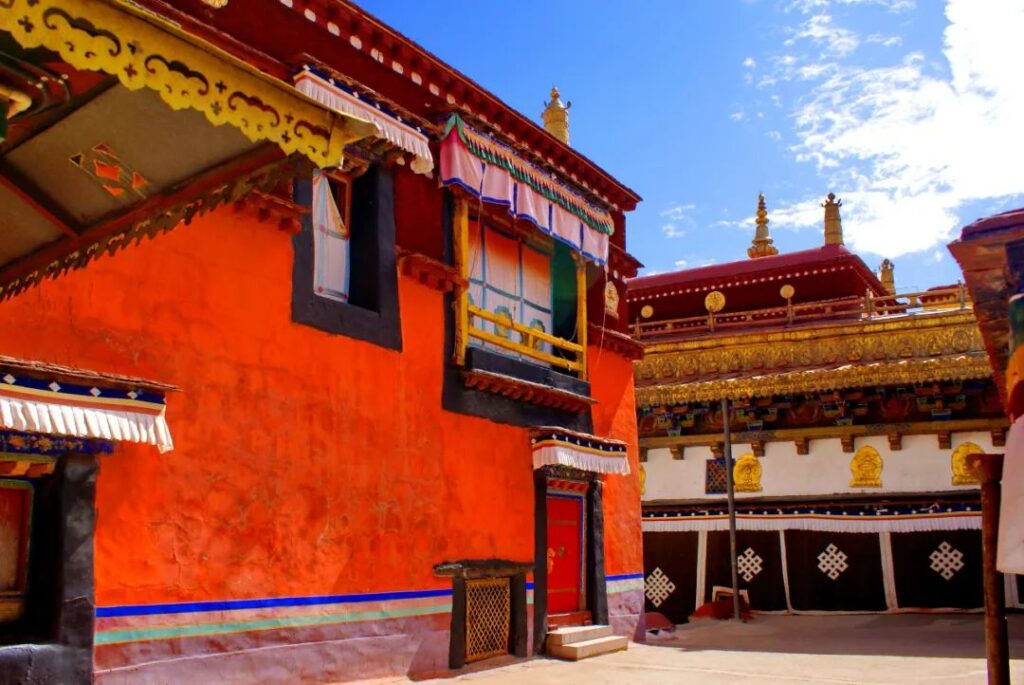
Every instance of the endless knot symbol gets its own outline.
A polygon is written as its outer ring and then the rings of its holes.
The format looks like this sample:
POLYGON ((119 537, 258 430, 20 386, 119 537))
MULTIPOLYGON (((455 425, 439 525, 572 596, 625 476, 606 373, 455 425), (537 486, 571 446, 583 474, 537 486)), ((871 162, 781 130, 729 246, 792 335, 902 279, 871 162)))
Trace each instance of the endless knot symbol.
POLYGON ((737 565, 739 574, 743 577, 745 581, 749 582, 763 570, 762 564, 763 560, 753 549, 748 547, 742 554, 737 557, 737 565))
POLYGON ((933 551, 929 557, 931 561, 930 568, 948 581, 959 571, 965 566, 963 559, 963 553, 950 545, 949 543, 943 541, 935 551, 933 551))
POLYGON ((652 573, 646 578, 645 587, 645 593, 647 597, 651 602, 653 606, 658 607, 675 591, 676 587, 674 583, 665 575, 659 567, 656 567, 652 573))
POLYGON ((849 568, 847 562, 848 556, 834 545, 830 543, 823 552, 818 555, 818 569, 834 581, 844 572, 849 568))

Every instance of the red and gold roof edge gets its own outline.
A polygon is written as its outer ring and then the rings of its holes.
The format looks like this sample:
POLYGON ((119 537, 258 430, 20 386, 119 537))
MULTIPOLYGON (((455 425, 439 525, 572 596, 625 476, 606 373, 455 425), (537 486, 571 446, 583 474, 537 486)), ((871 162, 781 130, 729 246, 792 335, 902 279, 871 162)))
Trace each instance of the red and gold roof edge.
MULTIPOLYGON (((624 211, 632 210, 641 199, 638 194, 617 180, 578 151, 564 144, 527 117, 513 109, 490 92, 418 44, 354 4, 343 0, 250 0, 246 4, 230 3, 222 9, 178 9, 189 4, 184 0, 137 0, 139 4, 159 14, 171 17, 186 30, 211 42, 281 80, 290 81, 290 75, 308 55, 275 56, 253 48, 251 34, 231 33, 225 28, 231 23, 220 19, 235 13, 246 18, 246 30, 267 32, 265 25, 247 18, 259 15, 258 2, 276 5, 292 12, 309 25, 327 33, 336 41, 337 50, 332 52, 330 61, 322 55, 313 56, 319 65, 344 72, 350 71, 349 52, 354 51, 382 66, 379 80, 402 84, 411 96, 402 100, 394 93, 380 94, 392 104, 416 117, 443 121, 450 112, 458 110, 461 114, 483 124, 565 180, 598 197, 602 202, 624 211)), ((366 89, 376 84, 361 83, 366 89)))
POLYGON ((81 234, 69 245, 62 241, 43 249, 5 270, 0 270, 0 301, 22 292, 46 279, 59 277, 71 270, 82 268, 104 254, 112 255, 129 246, 169 231, 225 204, 235 204, 236 211, 245 211, 254 207, 260 221, 271 218, 283 231, 292 232, 295 216, 281 214, 280 203, 274 202, 272 209, 260 195, 250 200, 248 196, 254 192, 270 193, 283 182, 310 170, 310 162, 298 154, 282 159, 276 148, 259 148, 252 153, 232 162, 230 170, 219 169, 193 180, 182 192, 166 197, 155 197, 115 220, 97 225, 81 234))

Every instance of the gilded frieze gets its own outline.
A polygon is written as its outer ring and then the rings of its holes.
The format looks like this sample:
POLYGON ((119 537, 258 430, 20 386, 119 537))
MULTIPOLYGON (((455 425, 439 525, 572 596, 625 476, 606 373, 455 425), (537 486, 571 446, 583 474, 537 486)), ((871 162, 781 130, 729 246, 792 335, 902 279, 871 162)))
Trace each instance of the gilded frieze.
POLYGON ((980 335, 971 310, 904 318, 898 321, 860 322, 789 331, 760 332, 646 345, 644 359, 635 363, 638 403, 646 404, 712 400, 727 397, 737 398, 850 387, 866 384, 918 383, 934 380, 953 380, 990 377, 991 373, 980 335))

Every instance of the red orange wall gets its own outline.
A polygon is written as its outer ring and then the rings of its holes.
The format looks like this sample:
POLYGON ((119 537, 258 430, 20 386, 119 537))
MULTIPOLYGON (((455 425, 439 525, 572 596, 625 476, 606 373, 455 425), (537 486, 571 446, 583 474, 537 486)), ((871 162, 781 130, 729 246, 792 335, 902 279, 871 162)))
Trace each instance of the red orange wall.
MULTIPOLYGON (((177 449, 161 456, 151 447, 123 446, 102 460, 97 497, 96 602, 104 605, 448 587, 450 581, 433 577, 432 565, 450 559, 493 557, 533 560, 533 491, 527 431, 441 410, 443 295, 406 278, 399 281, 404 353, 293 324, 290 319, 291 237, 226 208, 36 288, 0 306, 0 353, 171 382, 183 390, 168 396, 168 417, 177 449)), ((632 477, 608 477, 606 491, 607 573, 641 570, 639 494, 631 364, 616 355, 590 349, 596 433, 631 440, 632 477)))
POLYGON ((604 480, 604 494, 606 575, 642 572, 641 517, 639 467, 639 452, 636 423, 634 380, 632 362, 617 354, 591 346, 588 349, 588 368, 592 397, 598 401, 592 408, 594 434, 624 441, 629 444, 628 451, 631 473, 627 476, 606 476, 604 480))

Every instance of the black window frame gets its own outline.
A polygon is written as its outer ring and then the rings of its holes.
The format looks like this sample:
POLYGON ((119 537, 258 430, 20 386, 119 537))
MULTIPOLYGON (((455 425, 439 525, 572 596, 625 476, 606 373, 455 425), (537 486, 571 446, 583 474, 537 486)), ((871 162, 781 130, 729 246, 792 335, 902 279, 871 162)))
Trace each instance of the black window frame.
MULTIPOLYGON (((391 171, 382 164, 372 164, 364 173, 351 179, 351 201, 348 211, 350 218, 350 268, 350 301, 346 303, 328 299, 316 294, 313 289, 313 232, 312 217, 308 212, 302 219, 300 232, 293 237, 292 321, 328 333, 365 341, 391 350, 402 351, 402 340, 395 241, 394 181, 391 171)), ((312 179, 297 179, 294 183, 295 202, 307 207, 312 206, 312 179)))

